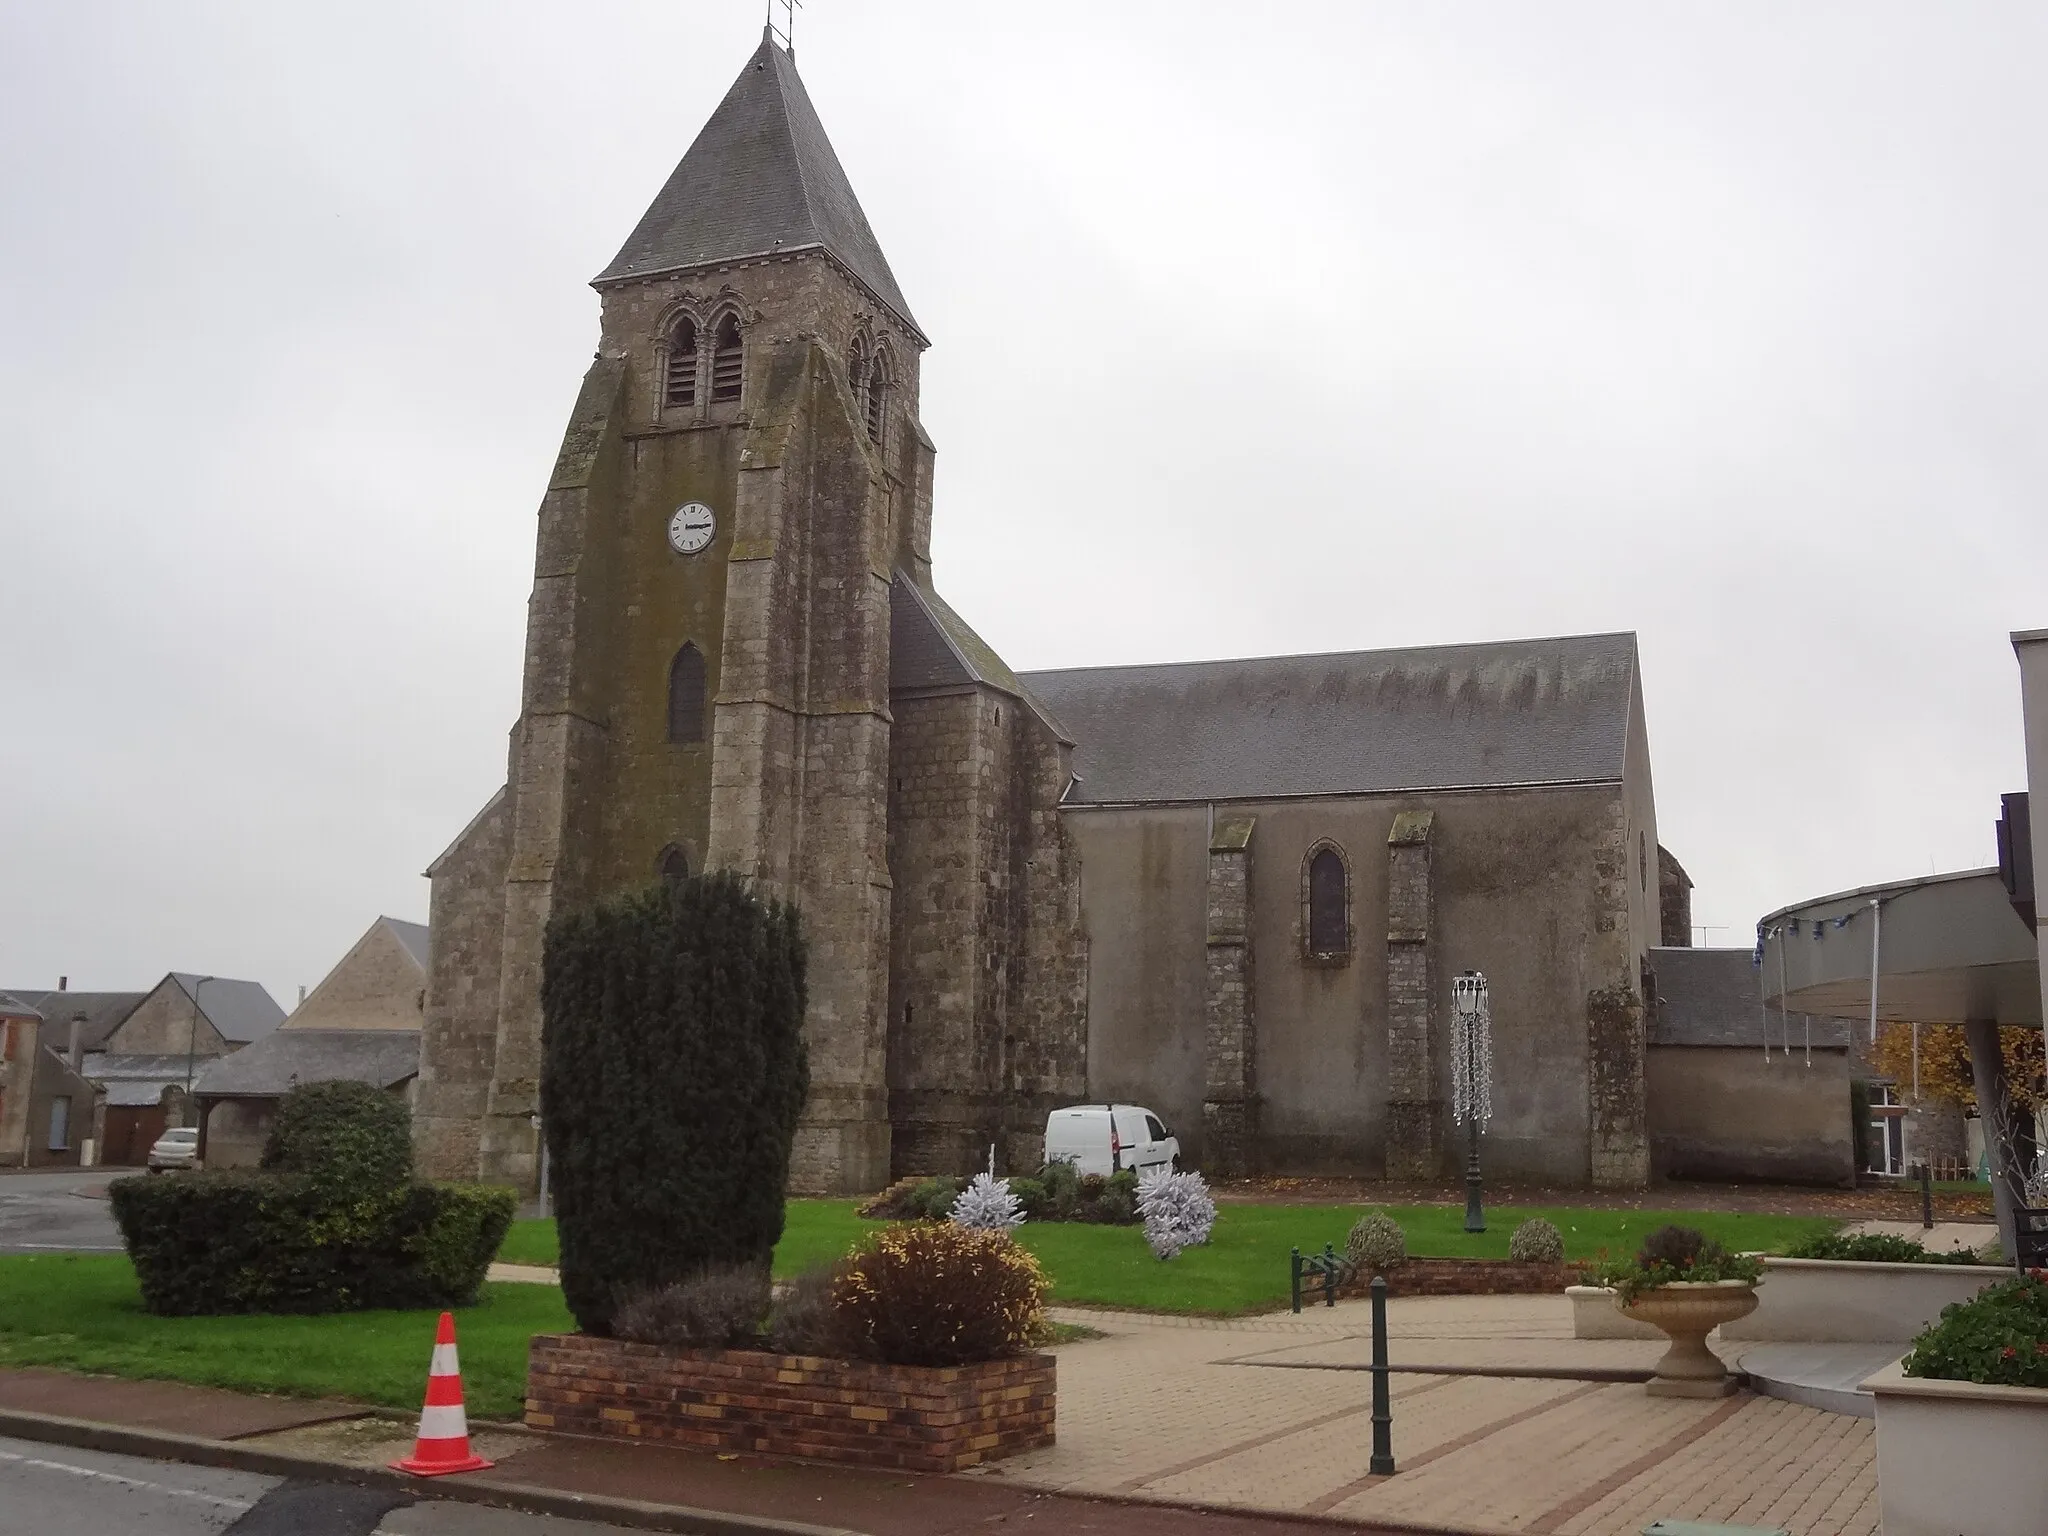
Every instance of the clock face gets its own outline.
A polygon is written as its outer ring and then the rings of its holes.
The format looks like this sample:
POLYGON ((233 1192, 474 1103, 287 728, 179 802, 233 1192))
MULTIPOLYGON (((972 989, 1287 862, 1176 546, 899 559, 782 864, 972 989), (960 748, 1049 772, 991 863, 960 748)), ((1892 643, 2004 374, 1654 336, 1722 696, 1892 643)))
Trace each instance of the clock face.
POLYGON ((687 555, 702 551, 713 539, 716 528, 715 516, 711 508, 699 501, 683 504, 671 517, 668 527, 668 537, 673 549, 679 553, 687 555))

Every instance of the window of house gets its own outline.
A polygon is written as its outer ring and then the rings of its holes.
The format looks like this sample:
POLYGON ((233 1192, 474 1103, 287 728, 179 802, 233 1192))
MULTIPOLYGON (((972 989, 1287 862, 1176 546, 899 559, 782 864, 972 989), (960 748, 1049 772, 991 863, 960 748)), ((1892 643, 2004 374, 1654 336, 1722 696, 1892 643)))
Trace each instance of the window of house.
POLYGON ((685 408, 695 405, 697 392, 698 336, 696 323, 686 315, 678 321, 671 333, 666 365, 664 403, 668 408, 685 408))
POLYGON ((872 442, 881 443, 886 404, 887 380, 882 357, 879 352, 869 365, 865 407, 867 432, 872 442))
POLYGON ((711 400, 714 404, 740 401, 742 395, 743 357, 740 328, 736 316, 728 312, 719 323, 714 337, 712 359, 711 400))
POLYGON ((47 1151, 64 1151, 69 1149, 69 1139, 71 1100, 68 1096, 57 1096, 50 1101, 49 1122, 49 1132, 47 1140, 47 1151))
POLYGON ((1334 847, 1324 846, 1311 855, 1308 871, 1308 946, 1311 953, 1320 956, 1342 955, 1349 952, 1348 891, 1347 871, 1341 854, 1334 847))
POLYGON ((702 654, 694 644, 686 642, 676 654, 670 669, 668 691, 668 740, 672 743, 698 743, 705 740, 706 687, 705 666, 702 654))

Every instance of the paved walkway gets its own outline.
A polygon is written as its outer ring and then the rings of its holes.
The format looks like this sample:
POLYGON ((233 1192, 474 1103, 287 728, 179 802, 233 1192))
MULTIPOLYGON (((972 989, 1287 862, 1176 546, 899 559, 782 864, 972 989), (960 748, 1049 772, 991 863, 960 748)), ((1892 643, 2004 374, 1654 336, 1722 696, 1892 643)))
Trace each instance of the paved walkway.
POLYGON ((1369 1477, 1370 1375, 1358 1370, 1271 1369, 1275 1363, 1357 1365, 1369 1358, 1369 1304, 1360 1301, 1308 1314, 1219 1322, 1065 1310, 1059 1316, 1103 1330, 1107 1337, 1060 1350, 1059 1444, 968 1475, 1056 1490, 1486 1531, 1632 1536, 1658 1517, 1784 1527, 1802 1536, 1876 1536, 1874 1443, 1869 1422, 1745 1393, 1719 1401, 1652 1399, 1634 1382, 1448 1374, 1449 1369, 1517 1367, 1554 1371, 1647 1369, 1662 1351, 1661 1341, 1574 1341, 1563 1297, 1413 1298, 1389 1303, 1392 1361, 1413 1371, 1393 1378, 1393 1478, 1369 1477))

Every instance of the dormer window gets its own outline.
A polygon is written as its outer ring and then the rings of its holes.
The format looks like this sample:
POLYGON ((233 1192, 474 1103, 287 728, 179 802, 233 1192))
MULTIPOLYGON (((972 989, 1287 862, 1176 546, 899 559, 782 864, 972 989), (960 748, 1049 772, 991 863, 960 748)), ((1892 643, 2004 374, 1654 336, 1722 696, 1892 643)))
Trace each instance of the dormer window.
POLYGON ((694 406, 697 397, 698 335, 696 323, 685 315, 676 324, 670 334, 665 370, 664 403, 666 408, 674 409, 694 406))
POLYGON ((743 378, 743 354, 740 329, 736 316, 728 312, 719 323, 714 336, 710 401, 714 404, 737 402, 741 399, 743 378))

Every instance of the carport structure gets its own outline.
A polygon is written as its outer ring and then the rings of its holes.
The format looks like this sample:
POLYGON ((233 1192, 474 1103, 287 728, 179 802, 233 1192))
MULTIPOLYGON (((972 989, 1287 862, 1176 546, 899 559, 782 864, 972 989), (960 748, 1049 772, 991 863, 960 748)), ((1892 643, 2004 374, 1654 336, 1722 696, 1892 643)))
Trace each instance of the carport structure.
POLYGON ((2021 671, 2029 793, 2007 798, 2000 834, 2001 866, 1902 880, 1817 898, 1771 912, 1759 925, 1760 1007, 1773 1011, 1862 1020, 1873 1033, 1878 1022, 1963 1025, 1969 1042, 1975 1090, 1992 1156, 1993 1187, 2002 1237, 2010 1255, 2019 1168, 1994 1107, 2004 1102, 2004 1069, 1996 1032, 2005 1026, 2044 1028, 2043 941, 2036 931, 2035 872, 2048 866, 2048 814, 2031 817, 2029 807, 2048 809, 2048 629, 2011 636, 2021 671))

